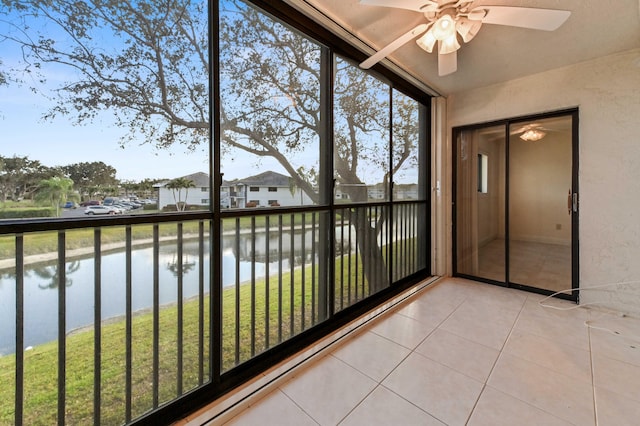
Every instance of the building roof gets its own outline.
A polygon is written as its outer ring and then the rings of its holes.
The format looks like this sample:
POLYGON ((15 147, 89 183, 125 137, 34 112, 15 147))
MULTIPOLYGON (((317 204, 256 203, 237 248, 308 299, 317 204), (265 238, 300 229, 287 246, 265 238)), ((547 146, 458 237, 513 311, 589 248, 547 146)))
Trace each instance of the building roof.
MULTIPOLYGON (((222 187, 228 187, 239 184, 255 186, 290 187, 290 177, 271 171, 267 171, 256 175, 231 181, 223 180, 222 183, 222 187)), ((194 182, 195 187, 209 187, 210 181, 208 173, 199 172, 175 178, 176 179, 182 178, 190 180, 194 182)), ((171 180, 167 180, 153 185, 157 188, 165 187, 171 180)))
POLYGON ((240 184, 250 186, 260 186, 283 187, 289 187, 291 178, 276 172, 271 171, 267 171, 257 175, 251 176, 246 178, 238 179, 232 182, 232 184, 236 185, 240 184))

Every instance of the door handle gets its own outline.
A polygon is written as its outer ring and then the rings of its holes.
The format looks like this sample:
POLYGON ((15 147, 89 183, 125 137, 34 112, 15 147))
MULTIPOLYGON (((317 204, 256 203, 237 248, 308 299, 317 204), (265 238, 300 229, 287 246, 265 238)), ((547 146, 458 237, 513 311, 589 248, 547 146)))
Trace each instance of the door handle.
POLYGON ((567 204, 568 214, 571 215, 573 204, 573 199, 571 189, 569 189, 567 199, 567 204))

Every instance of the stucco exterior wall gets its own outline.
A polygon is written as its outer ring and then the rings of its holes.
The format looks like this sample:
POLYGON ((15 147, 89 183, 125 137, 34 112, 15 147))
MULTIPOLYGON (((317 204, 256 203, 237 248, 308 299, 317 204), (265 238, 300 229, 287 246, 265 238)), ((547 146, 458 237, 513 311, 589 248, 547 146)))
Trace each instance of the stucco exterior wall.
MULTIPOLYGON (((196 187, 194 188, 189 188, 188 191, 184 189, 181 190, 181 201, 186 201, 187 205, 209 206, 209 190, 207 187, 205 192, 202 187, 196 187)), ((160 210, 167 205, 175 205, 175 201, 173 191, 162 186, 158 191, 158 206, 160 210)), ((178 195, 176 189, 176 196, 178 195)))
POLYGON ((579 107, 580 268, 581 304, 597 302, 600 306, 640 316, 640 48, 630 51, 492 86, 452 95, 447 98, 448 136, 447 145, 451 146, 451 128, 458 126, 575 107, 579 107), (603 288, 596 287, 614 284, 603 288))

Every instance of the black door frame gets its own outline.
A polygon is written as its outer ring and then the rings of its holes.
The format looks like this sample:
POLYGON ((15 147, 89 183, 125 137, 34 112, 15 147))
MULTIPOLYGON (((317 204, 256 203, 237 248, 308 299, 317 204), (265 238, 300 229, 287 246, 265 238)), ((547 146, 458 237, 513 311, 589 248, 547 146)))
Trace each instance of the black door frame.
POLYGON ((579 302, 579 164, 579 112, 578 107, 499 120, 456 127, 452 129, 452 248, 453 276, 464 278, 510 288, 514 288, 545 295, 553 295, 560 298, 579 302), (558 293, 550 290, 513 283, 509 280, 509 142, 509 129, 513 124, 526 121, 531 121, 565 116, 571 117, 572 151, 572 190, 573 198, 571 220, 571 275, 572 289, 558 293), (506 159, 505 182, 505 280, 504 282, 457 272, 457 178, 457 141, 460 134, 464 131, 471 131, 494 126, 504 126, 506 143, 505 152, 506 159))

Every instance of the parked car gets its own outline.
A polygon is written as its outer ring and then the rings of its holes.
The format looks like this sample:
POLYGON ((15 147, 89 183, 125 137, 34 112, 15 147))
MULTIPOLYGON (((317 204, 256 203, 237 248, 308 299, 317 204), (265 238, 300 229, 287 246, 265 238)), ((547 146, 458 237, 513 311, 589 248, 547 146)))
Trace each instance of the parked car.
POLYGON ((93 206, 97 206, 101 204, 100 201, 94 200, 90 200, 79 203, 81 204, 79 205, 83 207, 93 206))
POLYGON ((130 206, 127 206, 119 202, 115 203, 111 206, 117 208, 124 212, 132 209, 130 206))
POLYGON ((90 205, 85 209, 84 214, 89 215, 111 215, 120 214, 123 212, 119 209, 114 207, 109 206, 95 205, 90 205))
POLYGON ((67 201, 62 207, 66 209, 71 209, 71 208, 75 209, 77 206, 77 204, 75 202, 71 201, 67 201))

